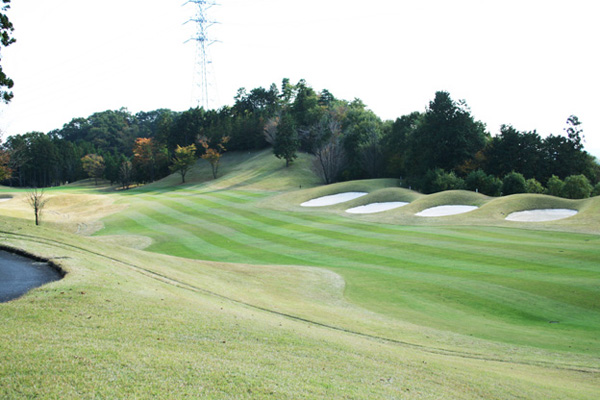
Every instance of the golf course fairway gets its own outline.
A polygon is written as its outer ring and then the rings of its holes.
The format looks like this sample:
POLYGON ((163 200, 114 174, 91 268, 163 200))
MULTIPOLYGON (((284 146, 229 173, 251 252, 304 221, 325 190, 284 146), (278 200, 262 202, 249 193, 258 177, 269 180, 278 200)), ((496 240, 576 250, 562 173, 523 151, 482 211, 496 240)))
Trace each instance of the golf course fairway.
POLYGON ((401 188, 392 179, 346 182, 322 187, 310 170, 308 156, 303 155, 288 168, 268 151, 224 155, 219 178, 212 181, 208 163, 198 162, 183 185, 178 176, 126 191, 84 182, 47 190, 48 202, 42 226, 33 226, 32 213, 22 199, 26 191, 0 187, 0 195, 11 199, 0 204, 0 245, 50 260, 67 272, 65 277, 0 306, 0 398, 63 398, 408 399, 596 399, 600 386, 600 198, 569 200, 540 195, 519 195, 495 198, 456 190, 426 196, 401 188), (573 218, 538 223, 506 221, 509 213, 537 209, 577 209, 573 218), (478 207, 466 214, 424 218, 415 215, 423 210, 448 204, 478 207), (369 193, 345 202, 321 207, 301 207, 311 199, 349 192, 369 193), (407 202, 404 206, 379 213, 351 214, 344 210, 380 202, 407 202))

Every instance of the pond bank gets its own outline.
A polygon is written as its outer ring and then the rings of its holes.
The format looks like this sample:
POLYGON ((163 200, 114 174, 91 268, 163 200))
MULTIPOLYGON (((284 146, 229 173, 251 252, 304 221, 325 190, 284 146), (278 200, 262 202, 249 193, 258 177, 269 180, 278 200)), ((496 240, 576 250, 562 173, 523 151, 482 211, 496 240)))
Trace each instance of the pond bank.
POLYGON ((17 251, 0 248, 0 303, 9 301, 20 297, 32 289, 63 278, 65 274, 59 267, 52 263, 17 251))

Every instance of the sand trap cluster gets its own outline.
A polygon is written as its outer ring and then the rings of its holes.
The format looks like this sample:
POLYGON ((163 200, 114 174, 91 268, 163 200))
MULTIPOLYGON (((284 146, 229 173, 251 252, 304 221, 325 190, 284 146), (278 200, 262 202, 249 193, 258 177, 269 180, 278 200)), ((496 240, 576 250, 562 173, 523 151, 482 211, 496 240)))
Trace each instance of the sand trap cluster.
POLYGON ((316 207, 327 206, 341 203, 352 200, 357 198, 369 194, 366 192, 346 192, 340 193, 334 195, 330 195, 317 198, 310 200, 301 204, 301 206, 306 207, 316 207))
POLYGON ((537 209, 533 210, 529 210, 511 213, 505 219, 509 221, 528 222, 539 222, 552 221, 567 218, 575 215, 579 212, 577 210, 565 209, 537 209))
POLYGON ((424 217, 436 217, 453 215, 465 213, 472 211, 477 209, 478 207, 474 206, 460 205, 444 205, 442 206, 438 206, 426 209, 414 215, 424 217))
POLYGON ((375 213, 389 210, 401 207, 406 205, 410 203, 404 202, 379 202, 377 203, 372 203, 365 205, 352 208, 346 210, 347 213, 362 214, 375 213))

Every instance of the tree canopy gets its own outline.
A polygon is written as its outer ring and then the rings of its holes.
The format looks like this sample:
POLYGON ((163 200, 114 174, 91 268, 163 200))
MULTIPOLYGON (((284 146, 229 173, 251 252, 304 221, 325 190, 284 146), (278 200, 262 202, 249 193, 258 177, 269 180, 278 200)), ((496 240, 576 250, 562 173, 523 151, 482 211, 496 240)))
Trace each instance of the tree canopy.
POLYGON ((91 153, 103 158, 105 167, 101 177, 127 188, 132 182, 146 183, 163 177, 170 172, 179 172, 185 181, 186 166, 192 161, 192 151, 182 151, 194 144, 199 156, 211 162, 214 178, 225 147, 224 138, 228 138, 226 151, 245 151, 262 149, 271 145, 275 156, 284 160, 290 167, 300 152, 310 153, 314 158, 313 170, 327 183, 343 180, 386 177, 398 179, 401 185, 423 191, 466 188, 491 195, 499 195, 505 178, 513 172, 522 175, 525 183, 505 187, 534 192, 566 194, 557 188, 570 176, 584 175, 591 186, 595 186, 600 180, 600 165, 584 149, 583 124, 575 115, 568 116, 564 132, 541 137, 536 131, 521 132, 509 124, 502 125, 497 135, 492 137, 482 122, 476 120, 464 100, 454 100, 448 92, 437 91, 424 112, 411 112, 392 121, 383 121, 359 99, 347 100, 339 99, 326 89, 317 92, 302 79, 295 84, 284 78, 279 87, 272 83, 268 88, 238 89, 233 105, 211 110, 195 108, 180 112, 163 109, 132 113, 125 108, 97 112, 85 118, 74 118, 59 129, 47 133, 33 132, 8 137, 0 149, 0 162, 4 171, 1 177, 4 184, 19 186, 53 186, 87 177, 82 158, 91 153))
MULTIPOLYGON (((17 41, 12 35, 14 27, 5 12, 10 8, 10 0, 2 0, 2 5, 0 9, 0 62, 2 58, 1 53, 1 47, 7 47, 17 41)), ((2 66, 0 64, 0 98, 6 103, 10 102, 13 97, 13 93, 9 90, 14 86, 14 81, 9 77, 6 74, 3 70, 2 66)))
POLYGON ((0 182, 4 181, 11 177, 12 172, 9 166, 10 159, 8 151, 2 149, 1 142, 0 143, 0 182))
POLYGON ((102 156, 95 154, 88 154, 81 159, 83 168, 86 173, 92 178, 94 178, 96 186, 98 184, 98 180, 101 179, 104 174, 105 168, 105 164, 104 159, 102 156))

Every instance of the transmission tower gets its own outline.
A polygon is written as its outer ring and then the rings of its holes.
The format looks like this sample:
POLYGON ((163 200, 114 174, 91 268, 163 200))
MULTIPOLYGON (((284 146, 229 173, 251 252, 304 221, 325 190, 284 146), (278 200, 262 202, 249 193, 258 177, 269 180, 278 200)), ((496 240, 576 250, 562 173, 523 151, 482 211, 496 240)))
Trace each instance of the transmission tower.
POLYGON ((188 0, 185 4, 192 3, 195 7, 195 16, 186 22, 193 22, 196 26, 196 32, 194 36, 187 41, 196 41, 196 65, 194 77, 194 92, 192 96, 197 106, 202 107, 207 111, 210 99, 208 92, 209 87, 208 78, 208 66, 211 62, 208 53, 208 47, 217 41, 209 38, 208 33, 208 29, 217 22, 207 19, 207 11, 213 6, 217 4, 212 1, 202 0, 188 0))

